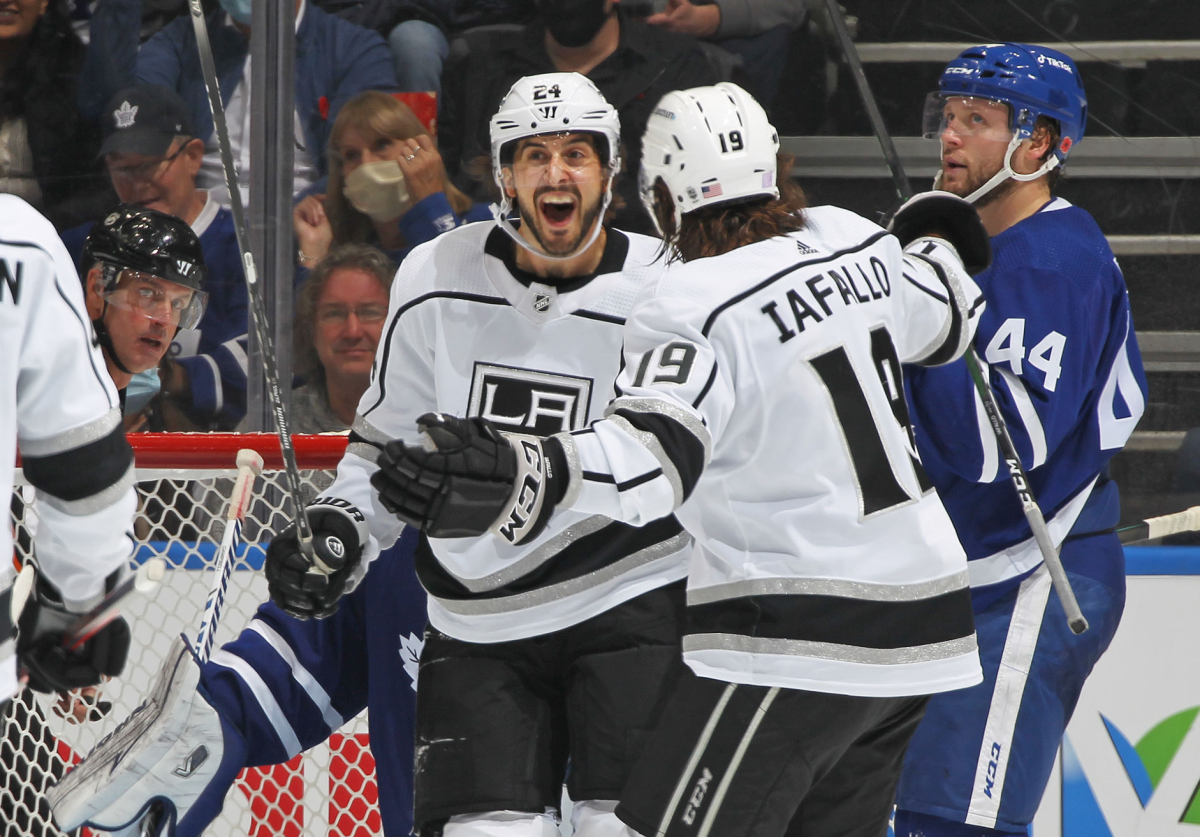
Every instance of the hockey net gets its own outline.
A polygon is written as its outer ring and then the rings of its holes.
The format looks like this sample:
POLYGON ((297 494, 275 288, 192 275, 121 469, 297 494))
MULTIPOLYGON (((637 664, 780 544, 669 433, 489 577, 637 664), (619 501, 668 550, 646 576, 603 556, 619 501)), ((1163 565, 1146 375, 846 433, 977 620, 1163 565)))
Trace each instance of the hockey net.
MULTIPOLYGON (((58 837, 43 791, 134 709, 145 696, 174 638, 182 632, 194 641, 209 588, 240 447, 256 449, 267 462, 247 514, 216 639, 218 645, 235 637, 268 595, 262 569, 263 549, 273 532, 290 522, 292 513, 277 437, 267 434, 146 434, 130 434, 136 457, 139 507, 135 528, 139 563, 156 554, 167 559, 166 580, 152 596, 135 596, 124 612, 134 636, 124 674, 102 685, 99 700, 113 705, 103 717, 76 723, 55 698, 24 690, 0 720, 0 837, 58 837)), ((205 834, 256 837, 367 837, 381 832, 373 761, 368 745, 366 713, 361 714, 320 745, 279 766, 244 770, 226 798, 224 809, 205 834)), ((306 502, 329 484, 346 445, 346 436, 294 436, 306 502)), ((19 470, 11 514, 18 554, 24 557, 37 516, 19 470)))

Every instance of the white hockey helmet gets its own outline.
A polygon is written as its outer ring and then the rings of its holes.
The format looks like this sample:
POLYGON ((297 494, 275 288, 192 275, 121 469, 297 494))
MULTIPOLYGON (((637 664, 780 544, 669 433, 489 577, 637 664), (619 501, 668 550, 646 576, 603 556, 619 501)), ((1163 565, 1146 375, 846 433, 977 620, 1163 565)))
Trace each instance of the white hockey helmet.
MULTIPOLYGON (((490 122, 491 157, 494 177, 501 194, 499 209, 495 216, 498 224, 512 235, 516 232, 506 221, 512 210, 512 199, 507 195, 502 174, 503 168, 511 163, 516 141, 537 135, 585 132, 599 135, 605 142, 600 150, 609 174, 598 222, 590 239, 579 251, 586 249, 598 236, 604 214, 611 200, 612 182, 620 167, 620 124, 617 110, 610 105, 592 81, 577 72, 543 74, 523 77, 513 85, 490 122)), ((523 246, 529 246, 523 239, 517 238, 523 246)))
POLYGON ((656 226, 654 185, 661 176, 674 200, 675 223, 677 231, 683 214, 704 207, 761 196, 779 198, 776 182, 778 135, 760 104, 749 93, 733 83, 723 82, 716 85, 666 93, 652 112, 643 139, 643 155, 639 184, 642 202, 656 226))

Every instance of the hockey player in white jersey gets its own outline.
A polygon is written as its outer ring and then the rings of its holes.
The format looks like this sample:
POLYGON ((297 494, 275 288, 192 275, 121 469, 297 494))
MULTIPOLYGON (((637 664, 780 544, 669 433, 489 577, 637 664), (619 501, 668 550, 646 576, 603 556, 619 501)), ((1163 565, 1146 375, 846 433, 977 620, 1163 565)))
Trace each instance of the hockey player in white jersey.
POLYGON ((919 449, 967 552, 984 679, 978 687, 935 697, 910 746, 898 790, 897 837, 969 837, 1026 833, 1046 787, 1062 735, 1087 676, 1117 631, 1125 596, 1124 555, 1114 528, 1120 518, 1117 486, 1107 476, 1107 463, 1125 444, 1145 408, 1146 386, 1123 276, 1101 231, 1085 211, 1052 194, 1059 168, 1083 135, 1088 105, 1078 70, 1069 56, 1043 46, 1008 43, 971 47, 948 65, 926 107, 926 131, 942 145, 941 186, 975 202, 992 241, 994 264, 977 278, 988 303, 974 342, 1089 629, 1077 636, 1069 628, 964 364, 914 371, 908 380, 919 449))
POLYGON ((82 289, 71 259, 50 223, 18 197, 0 194, 0 463, 0 497, 10 498, 17 447, 21 453, 25 478, 35 487, 40 521, 34 543, 37 565, 36 581, 27 598, 14 585, 11 526, 0 525, 0 705, 19 690, 18 665, 27 671, 31 688, 55 693, 98 683, 102 674, 117 675, 122 670, 131 638, 127 624, 120 618, 75 651, 63 648, 63 632, 79 615, 94 606, 127 572, 132 546, 132 520, 136 505, 132 451, 125 439, 116 390, 109 379, 86 312, 82 289), (12 619, 14 599, 25 599, 17 631, 12 619))
POLYGON ((821 206, 798 213, 776 187, 778 140, 761 107, 739 87, 725 84, 667 94, 654 111, 645 134, 641 193, 676 265, 644 292, 627 321, 618 395, 600 422, 546 439, 481 431, 477 424, 444 415, 421 418, 437 450, 387 446, 402 475, 391 497, 431 531, 463 517, 460 507, 487 505, 498 542, 524 543, 564 515, 599 514, 646 527, 673 511, 697 542, 690 566, 683 655, 688 667, 615 809, 626 834, 772 837, 793 822, 803 835, 884 835, 902 754, 930 693, 969 686, 980 680, 963 550, 920 465, 910 435, 900 363, 941 364, 962 355, 974 331, 981 298, 965 266, 981 270, 991 256, 974 208, 957 197, 934 193, 905 205, 889 232, 848 211, 821 206))
MULTIPOLYGON (((463 414, 516 431, 542 435, 584 428, 611 395, 621 361, 622 328, 634 297, 661 274, 656 240, 619 231, 603 223, 619 162, 618 114, 583 75, 556 73, 522 79, 511 89, 491 123, 494 172, 504 197, 495 224, 468 224, 414 250, 404 261, 393 285, 389 318, 372 385, 363 398, 335 484, 309 509, 321 558, 338 569, 328 580, 311 574, 290 532, 275 537, 267 555, 272 600, 296 615, 321 616, 334 609, 342 588, 355 584, 368 561, 395 539, 402 524, 383 504, 372 482, 390 490, 375 461, 381 446, 394 438, 417 444, 416 417, 434 410, 463 414), (334 534, 346 557, 323 546, 334 534)), ((576 830, 586 835, 598 820, 615 823, 611 812, 633 760, 661 709, 660 693, 682 670, 678 644, 688 537, 670 515, 642 529, 592 513, 566 514, 538 538, 519 546, 467 535, 470 518, 428 530, 416 553, 417 573, 429 594, 430 625, 421 659, 417 713, 416 828, 452 835, 542 835, 554 833, 568 757, 576 830)))

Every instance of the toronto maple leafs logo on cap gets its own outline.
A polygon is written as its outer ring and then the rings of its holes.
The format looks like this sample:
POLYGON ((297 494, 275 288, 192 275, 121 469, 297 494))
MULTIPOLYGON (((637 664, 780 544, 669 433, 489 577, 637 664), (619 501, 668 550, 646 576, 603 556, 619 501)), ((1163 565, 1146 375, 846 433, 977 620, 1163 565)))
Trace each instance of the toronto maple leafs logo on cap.
POLYGON ((135 122, 135 118, 138 110, 138 106, 132 106, 127 100, 122 102, 121 106, 113 112, 117 128, 122 129, 129 128, 133 126, 135 122))

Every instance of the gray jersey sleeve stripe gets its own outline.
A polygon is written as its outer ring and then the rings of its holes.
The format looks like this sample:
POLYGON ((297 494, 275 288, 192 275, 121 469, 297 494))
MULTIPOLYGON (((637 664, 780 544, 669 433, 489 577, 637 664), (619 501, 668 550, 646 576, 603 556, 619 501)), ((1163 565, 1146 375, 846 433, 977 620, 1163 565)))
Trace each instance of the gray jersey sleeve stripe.
POLYGON ((703 421, 683 408, 662 399, 621 397, 612 402, 606 411, 606 416, 623 411, 658 414, 674 420, 681 425, 703 445, 705 466, 711 459, 711 435, 703 421))
POLYGON ((661 472, 671 486, 674 497, 673 507, 677 508, 686 500, 692 486, 685 488, 673 460, 664 448, 656 434, 638 428, 625 418, 619 415, 608 416, 609 421, 633 438, 651 453, 660 464, 661 472))
POLYGON ((98 513, 118 502, 133 486, 135 473, 134 465, 130 463, 124 475, 106 488, 83 498, 72 500, 67 500, 39 489, 39 497, 42 501, 68 515, 77 517, 90 515, 98 513))
POLYGON ((67 503, 88 501, 122 481, 131 478, 133 467, 133 453, 125 436, 123 427, 119 424, 105 436, 78 447, 47 456, 26 456, 23 461, 24 474, 31 484, 40 491, 67 503))
POLYGON ((32 439, 22 438, 17 441, 24 457, 47 457, 78 448, 104 438, 113 432, 122 422, 120 410, 113 408, 100 417, 79 427, 73 428, 51 437, 40 439, 32 439))

